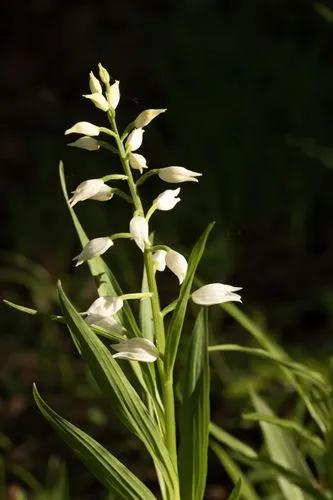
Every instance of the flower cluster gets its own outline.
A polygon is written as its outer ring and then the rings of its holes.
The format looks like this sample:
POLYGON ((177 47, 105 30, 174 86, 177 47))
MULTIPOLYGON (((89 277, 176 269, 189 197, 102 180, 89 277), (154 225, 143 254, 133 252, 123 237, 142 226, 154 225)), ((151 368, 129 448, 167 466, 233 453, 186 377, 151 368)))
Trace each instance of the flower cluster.
MULTIPOLYGON (((154 273, 163 271, 167 268, 177 277, 180 285, 186 280, 188 265, 186 258, 180 253, 165 245, 153 245, 150 239, 150 219, 156 211, 170 211, 180 202, 180 187, 165 190, 156 197, 149 208, 145 211, 138 193, 138 186, 152 175, 157 175, 164 183, 177 184, 188 182, 197 182, 202 173, 189 170, 181 166, 168 166, 156 169, 149 169, 146 158, 138 151, 141 147, 146 126, 167 109, 147 109, 140 113, 134 121, 129 124, 122 135, 119 134, 115 120, 116 110, 120 100, 120 90, 119 81, 111 81, 110 75, 100 63, 98 79, 91 71, 89 81, 90 93, 82 96, 108 115, 111 128, 102 127, 85 121, 78 122, 66 130, 65 134, 78 134, 82 136, 68 145, 90 151, 98 151, 101 147, 119 155, 125 175, 116 173, 100 178, 89 179, 80 183, 72 193, 69 204, 72 208, 80 202, 88 200, 109 201, 117 194, 128 200, 135 206, 129 225, 128 232, 94 238, 88 242, 74 259, 77 266, 107 252, 118 238, 130 238, 147 258, 146 265, 150 263, 154 273), (108 182, 117 180, 128 181, 129 195, 119 189, 109 186, 108 182), (112 139, 113 145, 100 138, 103 134, 112 139), (136 171, 140 175, 139 180, 135 183, 133 175, 136 171)), ((136 293, 116 297, 104 296, 95 300, 85 313, 87 324, 123 333, 124 329, 118 319, 117 314, 123 306, 124 300, 133 299, 153 299, 156 289, 147 293, 136 293)), ((156 361, 160 355, 158 348, 151 340, 141 337, 128 338, 124 336, 124 340, 112 346, 117 352, 113 357, 148 362, 156 361)), ((241 301, 241 297, 236 293, 240 288, 213 282, 202 287, 192 293, 192 299, 194 303, 205 306, 232 301, 241 301)))

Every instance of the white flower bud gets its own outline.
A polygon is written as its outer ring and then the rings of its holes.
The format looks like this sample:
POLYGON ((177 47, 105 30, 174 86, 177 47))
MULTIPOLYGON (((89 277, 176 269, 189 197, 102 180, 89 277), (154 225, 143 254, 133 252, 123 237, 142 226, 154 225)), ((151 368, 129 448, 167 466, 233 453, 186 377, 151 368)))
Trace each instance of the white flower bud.
POLYGON ((140 171, 141 174, 143 170, 143 169, 148 168, 146 163, 146 159, 143 155, 136 153, 130 153, 129 156, 129 162, 132 169, 135 169, 140 171))
POLYGON ((142 128, 138 128, 136 129, 135 129, 129 134, 125 144, 127 150, 131 152, 136 150, 140 147, 142 143, 144 130, 142 128))
POLYGON ((235 301, 241 302, 241 298, 239 294, 232 293, 243 289, 239 287, 234 287, 229 285, 225 285, 220 283, 213 283, 203 286, 192 293, 192 300, 197 304, 207 306, 226 302, 235 301))
POLYGON ((140 113, 134 122, 134 127, 136 128, 140 128, 144 127, 149 124, 152 120, 160 114, 165 112, 167 110, 165 109, 149 109, 140 113))
POLYGON ((65 131, 65 135, 72 134, 70 133, 75 133, 82 134, 88 136, 98 136, 100 132, 99 128, 95 125, 88 122, 79 122, 74 125, 70 128, 65 131))
POLYGON ((79 254, 72 260, 77 260, 76 267, 80 265, 84 262, 100 255, 104 253, 113 245, 113 241, 108 237, 99 237, 101 238, 96 238, 89 241, 84 247, 80 254, 79 254))
POLYGON ((179 284, 183 284, 182 283, 186 275, 188 266, 187 262, 184 256, 176 251, 171 250, 167 252, 166 257, 166 264, 169 269, 176 275, 179 281, 179 284))
POLYGON ((93 72, 91 71, 89 75, 89 87, 92 94, 97 93, 102 94, 102 87, 99 81, 95 76, 93 72))
POLYGON ((113 197, 112 189, 108 186, 100 179, 90 179, 79 184, 77 188, 73 191, 73 195, 69 201, 70 206, 74 207, 78 202, 83 201, 88 199, 92 199, 100 201, 107 201, 113 197))
POLYGON ((103 67, 101 63, 98 64, 99 71, 99 75, 102 82, 106 85, 108 85, 110 82, 110 77, 108 71, 103 67))
POLYGON ((99 319, 106 318, 112 316, 118 312, 123 306, 123 300, 121 297, 113 296, 101 296, 94 301, 85 313, 89 316, 101 317, 99 319))
POLYGON ((167 252, 164 250, 159 250, 154 253, 153 252, 152 258, 153 264, 156 270, 161 272, 165 270, 166 264, 166 256, 167 252))
POLYGON ((162 193, 155 199, 153 203, 156 207, 158 210, 167 211, 173 209, 175 206, 180 200, 180 198, 176 198, 180 192, 180 188, 178 188, 174 190, 167 190, 162 193))
POLYGON ((110 107, 114 110, 117 108, 120 98, 119 83, 120 82, 116 80, 107 90, 106 93, 108 103, 110 107))
POLYGON ((84 149, 90 151, 95 151, 101 148, 97 140, 91 137, 86 136, 82 136, 84 137, 81 137, 75 141, 67 144, 69 146, 84 149))
POLYGON ((130 224, 129 230, 134 240, 137 245, 143 253, 146 244, 149 244, 149 232, 148 221, 144 217, 140 216, 136 216, 131 219, 130 224))
POLYGON ((92 93, 94 94, 90 94, 84 95, 82 96, 92 101, 95 106, 105 112, 109 110, 109 104, 105 97, 102 94, 98 93, 92 93))
POLYGON ((86 319, 86 323, 93 326, 100 327, 107 330, 111 330, 117 333, 124 333, 126 330, 113 316, 103 317, 93 314, 89 314, 86 319))
POLYGON ((156 361, 159 356, 159 352, 155 345, 149 340, 145 338, 137 337, 122 341, 117 344, 112 344, 110 347, 119 352, 112 356, 115 358, 124 359, 150 363, 156 361))
POLYGON ((197 172, 191 171, 183 167, 171 166, 172 167, 167 167, 159 169, 158 176, 163 180, 170 183, 178 183, 191 181, 194 182, 198 182, 198 179, 195 178, 203 174, 197 172))

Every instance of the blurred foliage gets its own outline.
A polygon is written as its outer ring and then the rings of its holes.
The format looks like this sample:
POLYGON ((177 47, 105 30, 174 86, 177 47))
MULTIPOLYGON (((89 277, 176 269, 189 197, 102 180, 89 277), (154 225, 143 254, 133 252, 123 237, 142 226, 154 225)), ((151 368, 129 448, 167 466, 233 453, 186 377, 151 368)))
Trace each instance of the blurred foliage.
MULTIPOLYGON (((74 272, 71 261, 79 246, 63 202, 57 175, 58 159, 64 159, 69 185, 75 187, 81 180, 107 173, 113 165, 107 152, 92 154, 64 148, 63 130, 80 119, 97 120, 100 114, 78 97, 87 90, 87 75, 100 59, 121 81, 124 98, 122 106, 129 119, 146 107, 168 107, 168 112, 147 131, 143 149, 151 167, 179 164, 205 174, 200 185, 184 186, 181 205, 171 215, 159 214, 159 230, 164 240, 186 252, 209 220, 216 219, 218 223, 201 269, 202 279, 231 282, 244 287, 244 307, 260 326, 268 329, 295 358, 319 367, 323 356, 332 350, 333 259, 332 198, 333 35, 331 2, 313 2, 277 0, 230 1, 206 0, 94 2, 35 0, 25 3, 5 2, 2 9, 2 90, 0 151, 3 173, 0 185, 3 249, 0 266, 1 296, 48 313, 58 311, 52 286, 59 277, 70 286, 71 295, 82 308, 95 296, 94 286, 83 267, 74 272)), ((38 379, 62 413, 104 442, 120 442, 119 454, 149 482, 152 474, 137 443, 132 441, 114 420, 88 373, 84 372, 62 327, 1 308, 1 348, 2 353, 0 423, 6 445, 1 446, 10 500, 21 498, 14 491, 27 486, 25 478, 16 471, 21 468, 43 485, 49 457, 54 454, 68 462, 72 498, 97 498, 96 484, 55 437, 37 413, 31 399, 31 382, 38 379)), ((274 367, 262 361, 241 356, 217 356, 214 366, 213 418, 227 430, 254 443, 259 437, 239 416, 249 404, 248 383, 267 391, 280 415, 287 413, 293 393, 274 367)), ((121 200, 112 200, 112 204, 87 203, 77 208, 89 234, 96 236, 122 229, 129 216, 121 200)), ((213 309, 214 335, 218 342, 247 343, 247 337, 229 316, 213 309)), ((109 262, 124 288, 135 287, 140 279, 130 263, 134 253, 120 252, 109 262)), ((225 476, 222 488, 220 469, 212 457, 207 498, 226 498, 229 483, 225 476)), ((175 281, 167 274, 159 279, 166 304, 173 292, 175 281)), ((150 200, 162 188, 158 180, 147 183, 145 191, 150 200)))

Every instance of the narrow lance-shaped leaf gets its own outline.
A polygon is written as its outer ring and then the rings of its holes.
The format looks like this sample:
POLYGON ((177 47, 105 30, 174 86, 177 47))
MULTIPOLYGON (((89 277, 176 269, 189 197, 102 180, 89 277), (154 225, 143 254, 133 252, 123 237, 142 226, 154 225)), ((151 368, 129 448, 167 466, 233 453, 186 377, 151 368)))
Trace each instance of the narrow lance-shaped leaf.
POLYGON ((185 368, 182 403, 180 411, 180 430, 179 467, 180 487, 182 500, 201 500, 204 495, 206 482, 210 411, 209 399, 210 393, 210 385, 208 351, 208 326, 207 309, 202 309, 199 313, 193 330, 190 349, 185 368))
POLYGON ((218 444, 216 442, 212 442, 210 446, 212 450, 229 476, 235 485, 241 478, 242 482, 242 493, 241 498, 245 500, 261 500, 251 484, 247 479, 245 475, 240 468, 227 452, 218 444))
POLYGON ((241 453, 241 454, 250 458, 256 458, 257 454, 253 448, 248 445, 244 443, 215 424, 211 422, 209 427, 210 433, 216 440, 225 445, 232 450, 241 453))
POLYGON ((214 225, 214 223, 210 223, 195 245, 191 253, 188 263, 188 270, 184 281, 182 284, 176 308, 172 315, 167 334, 165 357, 166 372, 171 373, 173 369, 176 357, 187 306, 191 291, 193 281, 196 270, 202 257, 208 236, 214 225))
POLYGON ((239 479, 229 497, 228 500, 239 500, 241 495, 242 480, 240 479, 239 479))
POLYGON ((33 391, 36 404, 43 415, 82 461, 90 471, 111 493, 115 494, 117 498, 125 500, 155 500, 154 496, 150 491, 135 475, 107 450, 95 440, 51 409, 40 396, 35 385, 33 391))
POLYGON ((142 440, 167 484, 170 495, 177 497, 177 480, 173 466, 159 429, 152 419, 138 394, 128 380, 117 362, 106 347, 92 331, 75 309, 59 284, 59 298, 67 324, 75 337, 81 349, 82 356, 101 389, 109 398, 111 406, 126 426, 137 436, 142 440))
MULTIPOLYGON (((308 467, 300 453, 289 431, 267 423, 259 422, 265 439, 268 452, 272 460, 283 467, 287 468, 292 472, 309 481, 313 481, 313 477, 308 467)), ((299 488, 288 481, 285 477, 277 476, 277 480, 286 499, 301 500, 308 498, 306 494, 299 488)), ((254 406, 257 412, 269 416, 275 416, 270 408, 258 395, 255 391, 251 391, 251 398, 254 406)))

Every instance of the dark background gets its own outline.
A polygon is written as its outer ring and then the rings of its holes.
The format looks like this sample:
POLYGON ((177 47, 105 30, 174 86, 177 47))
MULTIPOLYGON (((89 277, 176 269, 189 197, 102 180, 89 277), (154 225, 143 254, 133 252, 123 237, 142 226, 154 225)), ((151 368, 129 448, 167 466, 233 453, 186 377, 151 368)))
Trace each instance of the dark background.
MULTIPOLYGON (((204 279, 243 286, 244 309, 301 359, 313 357, 320 363, 332 349, 333 258, 332 206, 333 171, 332 127, 333 103, 333 15, 322 3, 299 0, 255 0, 233 1, 202 0, 154 1, 73 1, 38 0, 26 2, 3 1, 1 11, 1 129, 0 137, 1 175, 0 188, 2 248, 0 276, 2 284, 2 296, 49 313, 57 310, 52 284, 61 277, 77 305, 84 308, 95 293, 85 266, 74 272, 71 260, 80 247, 61 196, 57 170, 59 158, 64 160, 69 186, 73 189, 80 181, 115 171, 118 166, 108 152, 91 153, 65 147, 64 130, 79 120, 101 124, 105 117, 80 96, 88 91, 88 73, 100 60, 121 83, 120 119, 123 126, 143 109, 168 107, 168 111, 147 128, 142 150, 150 167, 181 165, 204 174, 199 184, 182 184, 182 201, 173 212, 158 214, 159 239, 186 253, 210 220, 218 221, 199 272, 204 279), (16 254, 23 255, 34 263, 33 267, 16 254)), ((17 472, 17 468, 30 472, 43 483, 49 456, 68 457, 73 498, 87 498, 96 487, 39 415, 31 402, 31 383, 36 380, 52 406, 109 445, 149 481, 149 465, 142 471, 140 449, 113 420, 107 424, 109 413, 89 376, 85 373, 63 329, 0 306, 1 398, 0 414, 8 485, 27 483, 17 472)), ((111 204, 88 203, 79 205, 77 211, 91 237, 126 229, 130 213, 121 200, 112 200, 111 204)), ((246 392, 239 380, 256 377, 261 368, 243 360, 237 361, 238 380, 216 387, 212 410, 220 418, 220 404, 227 407, 225 425, 237 430, 240 409, 246 400, 246 392)), ((137 253, 112 252, 112 266, 124 288, 135 289, 140 281, 137 265, 130 265, 137 253)), ((216 337, 243 341, 239 329, 227 319, 216 337)), ((161 277, 162 294, 169 298, 176 289, 172 276, 161 277)), ((144 189, 149 201, 166 186, 154 179, 144 189)), ((213 491, 220 472, 210 474, 211 498, 224 498, 224 489, 213 491)), ((224 318, 216 317, 215 323, 219 329, 224 318)))

